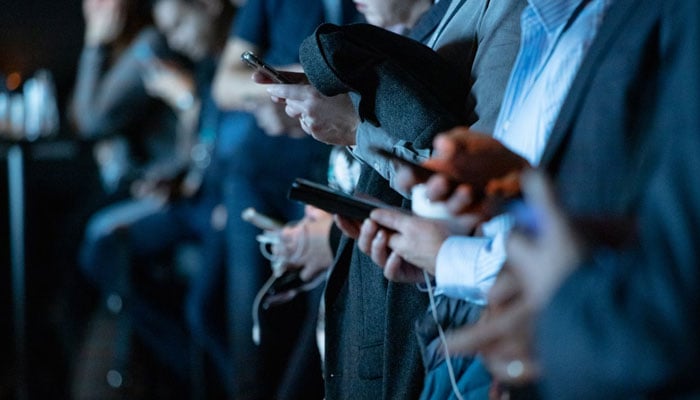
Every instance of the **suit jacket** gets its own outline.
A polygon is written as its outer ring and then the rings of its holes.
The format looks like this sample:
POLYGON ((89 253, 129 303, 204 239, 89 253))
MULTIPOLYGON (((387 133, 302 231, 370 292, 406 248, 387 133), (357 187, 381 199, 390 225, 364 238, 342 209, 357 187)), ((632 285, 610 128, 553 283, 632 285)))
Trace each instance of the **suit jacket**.
MULTIPOLYGON (((403 399, 418 398, 422 387, 424 373, 414 332, 414 321, 425 311, 428 298, 413 285, 389 283, 383 276, 381 269, 373 263, 369 257, 359 251, 351 240, 344 238, 341 242, 326 290, 326 355, 325 366, 326 398, 331 399, 349 398, 356 399, 403 399)), ((496 114, 519 43, 519 14, 525 2, 521 0, 491 2, 486 0, 453 0, 447 13, 438 26, 429 44, 443 54, 448 61, 464 66, 459 70, 473 72, 473 95, 479 82, 480 94, 475 94, 477 103, 492 104, 495 110, 483 111, 483 115, 496 114), (477 65, 484 68, 482 75, 476 75, 477 65)), ((387 181, 367 165, 363 165, 357 191, 368 193, 390 204, 401 205, 404 199, 390 188, 387 181)), ((429 146, 433 136, 426 135, 423 146, 429 146)))
POLYGON ((565 210, 577 217, 608 217, 610 221, 628 221, 633 227, 619 248, 596 245, 584 264, 566 280, 540 318, 538 329, 538 348, 544 367, 544 392, 552 399, 663 397, 690 393, 699 394, 697 373, 700 356, 700 134, 700 1, 616 0, 609 12, 572 86, 541 162, 553 176, 565 210))

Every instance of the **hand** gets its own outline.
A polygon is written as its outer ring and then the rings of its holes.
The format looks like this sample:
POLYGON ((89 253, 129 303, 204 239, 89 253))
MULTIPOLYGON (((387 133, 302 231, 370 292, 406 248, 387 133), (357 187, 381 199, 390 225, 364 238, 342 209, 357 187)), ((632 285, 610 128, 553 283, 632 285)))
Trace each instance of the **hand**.
POLYGON ((358 246, 362 251, 371 256, 372 261, 382 268, 385 277, 391 281, 405 283, 417 283, 423 281, 423 274, 422 269, 405 261, 397 252, 393 252, 389 247, 389 240, 391 232, 381 227, 370 219, 366 219, 362 225, 358 242, 358 246))
POLYGON ((125 24, 125 13, 120 1, 116 0, 83 0, 83 11, 86 22, 85 43, 88 46, 96 46, 103 45, 114 42, 122 32, 125 24))
POLYGON ((329 233, 333 220, 331 214, 307 205, 304 218, 296 224, 280 229, 280 243, 273 246, 272 251, 275 256, 285 260, 284 270, 297 268, 301 268, 300 275, 301 280, 308 282, 312 280, 328 269, 333 261, 333 254, 329 242, 329 233))
POLYGON ((333 216, 336 226, 347 236, 353 239, 357 239, 359 237, 362 224, 362 221, 355 220, 343 217, 337 214, 333 216))
POLYGON ((487 367, 497 381, 511 385, 520 385, 537 379, 540 374, 540 368, 533 355, 532 349, 535 311, 522 295, 521 283, 509 267, 504 266, 489 294, 489 306, 477 324, 456 329, 447 333, 447 349, 450 354, 462 355, 480 353, 487 367))
POLYGON ((261 129, 271 136, 278 136, 285 134, 294 138, 302 138, 306 136, 297 119, 290 118, 285 112, 285 105, 265 100, 257 103, 256 107, 251 110, 255 117, 257 122, 261 129))
MULTIPOLYGON (((374 239, 381 240, 374 236, 383 232, 382 236, 386 238, 389 249, 406 261, 426 271, 435 276, 435 260, 442 244, 449 235, 466 235, 473 231, 479 220, 477 216, 468 216, 458 219, 445 220, 424 218, 407 214, 398 210, 388 209, 376 209, 371 214, 371 222, 379 226, 376 230, 371 223, 365 222, 358 243, 361 249, 369 254, 373 253, 382 256, 374 239)), ((383 257, 377 257, 376 261, 382 261, 383 257)))
MULTIPOLYGON (((511 197, 519 193, 519 176, 522 170, 530 166, 527 160, 512 152, 491 136, 473 131, 465 127, 458 127, 435 137, 433 157, 425 162, 425 166, 439 172, 431 177, 426 183, 428 197, 434 201, 444 201, 451 212, 457 214, 466 212, 485 211, 478 208, 484 205, 476 201, 484 196, 511 197)), ((408 187, 416 183, 417 179, 411 175, 409 171, 401 170, 397 181, 408 187)))
POLYGON ((508 262, 521 279, 524 287, 524 293, 528 302, 538 309, 545 305, 562 282, 575 268, 581 260, 584 249, 580 241, 560 209, 556 204, 552 188, 544 176, 538 172, 529 172, 522 177, 524 195, 534 215, 537 230, 534 234, 528 235, 517 230, 510 235, 507 244, 508 262))
POLYGON ((144 66, 142 76, 145 88, 148 94, 154 97, 159 98, 175 110, 185 111, 194 105, 195 87, 194 77, 190 71, 181 67, 174 63, 155 59, 150 61, 144 66))
MULTIPOLYGON (((271 84, 267 89, 274 101, 285 103, 287 115, 300 121, 301 128, 316 139, 327 144, 342 145, 354 145, 356 129, 360 121, 348 95, 341 95, 330 97, 325 96, 320 93, 311 85, 306 83, 298 84, 271 84)), ((254 77, 255 80, 261 74, 257 73, 254 77)))

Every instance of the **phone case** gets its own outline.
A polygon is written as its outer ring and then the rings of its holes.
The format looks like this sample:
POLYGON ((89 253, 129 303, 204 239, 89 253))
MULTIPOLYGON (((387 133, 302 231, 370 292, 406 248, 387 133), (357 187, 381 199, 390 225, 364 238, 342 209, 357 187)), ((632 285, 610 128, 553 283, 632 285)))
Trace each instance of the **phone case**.
POLYGON ((278 83, 287 84, 292 82, 275 69, 268 65, 254 54, 252 52, 246 51, 241 55, 241 59, 248 65, 252 68, 257 70, 264 74, 278 83))

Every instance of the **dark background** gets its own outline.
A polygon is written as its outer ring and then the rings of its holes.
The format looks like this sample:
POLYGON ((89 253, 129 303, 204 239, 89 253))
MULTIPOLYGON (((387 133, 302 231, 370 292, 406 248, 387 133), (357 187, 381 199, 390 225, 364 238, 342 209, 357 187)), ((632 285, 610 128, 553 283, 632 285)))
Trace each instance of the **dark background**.
MULTIPOLYGON (((1 0, 0 6, 0 88, 5 89, 6 75, 17 71, 24 81, 41 68, 50 70, 55 80, 62 122, 58 140, 24 145, 26 192, 26 265, 28 370, 27 383, 29 398, 68 398, 68 376, 74 355, 72 351, 80 333, 79 322, 87 307, 84 303, 91 300, 89 289, 79 281, 75 264, 76 250, 85 217, 94 206, 88 194, 95 189, 96 177, 88 145, 74 141, 65 121, 65 104, 72 88, 76 66, 82 44, 83 22, 80 0, 1 0)), ((7 193, 6 144, 0 147, 0 400, 15 398, 15 389, 18 381, 13 343, 7 193)))

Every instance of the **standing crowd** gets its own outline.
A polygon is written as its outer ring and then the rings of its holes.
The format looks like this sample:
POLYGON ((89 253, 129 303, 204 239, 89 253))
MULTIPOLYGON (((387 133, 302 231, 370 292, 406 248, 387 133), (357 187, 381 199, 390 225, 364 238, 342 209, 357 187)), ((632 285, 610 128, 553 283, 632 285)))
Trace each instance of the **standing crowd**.
POLYGON ((244 399, 562 399, 697 398, 700 388, 695 372, 700 356, 700 137, 693 131, 700 123, 700 3, 691 0, 198 0, 84 0, 85 38, 68 115, 76 135, 92 142, 106 204, 87 222, 78 262, 82 273, 100 293, 93 321, 111 321, 111 352, 107 362, 84 350, 73 373, 72 396, 77 399, 108 398, 93 382, 105 379, 114 395, 138 398, 151 383, 135 379, 134 360, 142 348, 185 389, 153 396, 244 399), (287 199, 288 190, 297 178, 305 178, 357 198, 371 197, 376 208, 363 220, 287 199), (241 62, 242 53, 250 51, 281 72, 286 84, 241 62))

